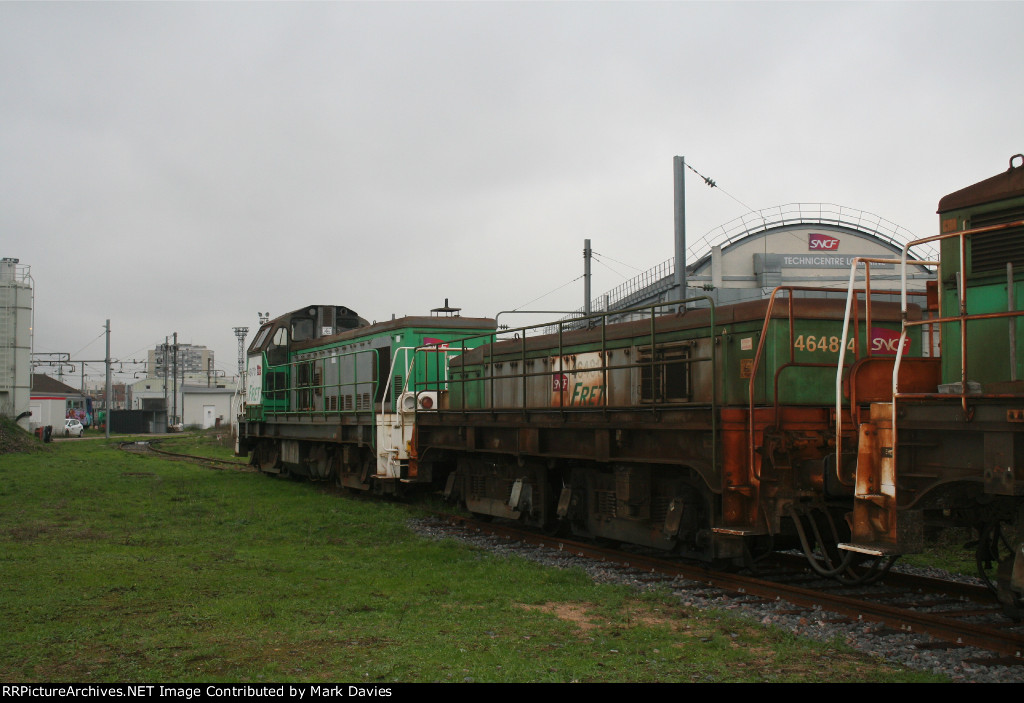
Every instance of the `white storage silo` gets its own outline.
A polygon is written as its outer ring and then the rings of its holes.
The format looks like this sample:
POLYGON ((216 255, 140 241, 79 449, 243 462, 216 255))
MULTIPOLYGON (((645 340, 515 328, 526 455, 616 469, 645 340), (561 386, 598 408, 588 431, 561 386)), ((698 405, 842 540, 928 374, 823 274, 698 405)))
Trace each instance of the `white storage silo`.
MULTIPOLYGON (((31 375, 31 363, 33 312, 33 292, 29 266, 19 266, 19 259, 3 257, 0 261, 0 415, 16 418, 29 410, 31 375)), ((28 430, 28 416, 20 420, 19 424, 28 430)))

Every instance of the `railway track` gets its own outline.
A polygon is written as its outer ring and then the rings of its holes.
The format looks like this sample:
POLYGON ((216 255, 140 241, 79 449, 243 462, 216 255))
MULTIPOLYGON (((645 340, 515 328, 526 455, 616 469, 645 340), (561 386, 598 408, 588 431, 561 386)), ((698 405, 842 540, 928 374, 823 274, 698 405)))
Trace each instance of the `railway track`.
POLYGON ((911 637, 918 650, 944 650, 951 653, 961 652, 964 659, 981 667, 1010 666, 1024 677, 1024 625, 1006 618, 986 587, 892 571, 882 582, 868 586, 850 587, 818 577, 802 567, 782 559, 756 575, 715 571, 649 554, 630 552, 524 531, 512 525, 449 517, 446 522, 451 532, 462 531, 530 549, 552 550, 560 555, 599 561, 604 567, 633 572, 649 583, 663 585, 684 599, 711 599, 761 605, 799 620, 857 627, 884 636, 895 634, 911 637))
POLYGON ((142 441, 124 442, 120 444, 120 448, 125 451, 142 454, 152 454, 180 461, 184 461, 217 470, 229 470, 256 473, 256 469, 250 466, 245 461, 216 459, 168 451, 158 447, 159 439, 150 441, 142 441))

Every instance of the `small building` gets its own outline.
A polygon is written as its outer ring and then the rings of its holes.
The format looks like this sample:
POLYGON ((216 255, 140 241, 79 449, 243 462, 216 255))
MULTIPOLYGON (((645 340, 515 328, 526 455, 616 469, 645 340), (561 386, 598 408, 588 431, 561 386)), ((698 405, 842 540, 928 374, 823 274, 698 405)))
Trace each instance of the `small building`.
POLYGON ((28 420, 30 432, 39 427, 52 426, 55 430, 62 429, 66 418, 74 417, 87 426, 92 423, 92 413, 91 400, 79 390, 43 374, 32 374, 29 408, 31 415, 28 420))
POLYGON ((206 428, 216 426, 221 423, 229 423, 233 416, 232 401, 237 389, 237 381, 220 379, 220 383, 212 384, 204 382, 180 382, 176 388, 169 382, 165 391, 164 379, 150 377, 138 381, 131 386, 132 410, 163 411, 169 424, 206 428))
MULTIPOLYGON (((165 394, 164 385, 164 379, 151 377, 138 380, 131 385, 130 395, 131 399, 130 409, 137 410, 167 410, 171 404, 169 397, 170 391, 165 394)), ((170 389, 170 383, 167 388, 170 389)))
POLYGON ((232 417, 233 399, 236 392, 235 387, 195 385, 185 385, 180 388, 181 396, 181 404, 180 413, 183 425, 187 427, 193 426, 205 429, 222 425, 229 425, 232 417))

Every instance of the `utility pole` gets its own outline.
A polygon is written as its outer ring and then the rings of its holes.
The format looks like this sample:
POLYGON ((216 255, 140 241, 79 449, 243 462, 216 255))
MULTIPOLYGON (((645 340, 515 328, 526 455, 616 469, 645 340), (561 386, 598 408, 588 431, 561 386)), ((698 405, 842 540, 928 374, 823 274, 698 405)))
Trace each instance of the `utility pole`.
POLYGON ((673 157, 674 177, 675 248, 674 272, 675 284, 677 295, 676 300, 683 301, 686 297, 686 237, 685 214, 685 191, 684 182, 685 162, 682 156, 673 157))
MULTIPOLYGON (((168 357, 169 345, 169 338, 165 335, 165 342, 162 349, 162 354, 161 361, 163 369, 163 382, 164 398, 165 402, 164 407, 166 412, 169 407, 168 390, 168 375, 169 361, 168 357)), ((165 420, 165 424, 170 424, 170 419, 168 416, 165 420)))
POLYGON ((590 239, 585 239, 584 242, 584 291, 585 295, 584 308, 584 312, 585 316, 589 316, 592 312, 591 307, 591 260, 592 252, 590 239))
POLYGON ((110 439, 111 411, 111 397, 112 393, 111 374, 110 339, 110 321, 108 318, 105 325, 106 343, 105 364, 106 368, 105 389, 105 409, 106 413, 105 426, 105 438, 110 439))
POLYGON ((177 332, 173 333, 173 340, 174 340, 172 348, 173 356, 173 366, 172 370, 173 380, 173 409, 172 418, 175 422, 173 424, 177 425, 177 401, 178 387, 177 382, 178 378, 177 369, 177 355, 178 351, 177 332))

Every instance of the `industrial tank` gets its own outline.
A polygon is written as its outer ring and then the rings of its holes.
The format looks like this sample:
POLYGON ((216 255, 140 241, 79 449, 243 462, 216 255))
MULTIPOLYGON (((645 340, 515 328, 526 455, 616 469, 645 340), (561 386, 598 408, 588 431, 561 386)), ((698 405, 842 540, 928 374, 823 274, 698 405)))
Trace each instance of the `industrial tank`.
MULTIPOLYGON (((20 266, 18 258, 0 258, 0 415, 16 418, 29 409, 31 374, 31 360, 33 317, 33 292, 29 266, 20 266)), ((28 430, 28 416, 19 421, 24 428, 28 430)))

